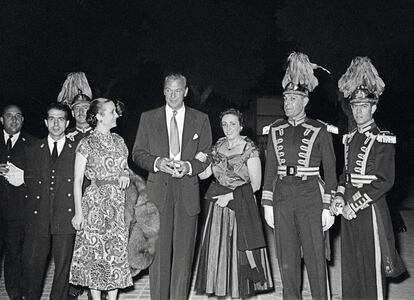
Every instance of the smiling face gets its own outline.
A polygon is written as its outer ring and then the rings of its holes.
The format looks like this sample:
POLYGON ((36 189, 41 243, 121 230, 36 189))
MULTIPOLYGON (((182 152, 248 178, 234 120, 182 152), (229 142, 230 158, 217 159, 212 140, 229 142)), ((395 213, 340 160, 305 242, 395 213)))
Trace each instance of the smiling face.
POLYGON ((287 94, 285 95, 284 96, 284 109, 285 113, 288 118, 294 118, 303 114, 304 114, 305 108, 308 102, 308 98, 301 95, 293 94, 287 94))
POLYGON ((375 113, 376 109, 377 106, 369 103, 354 103, 350 105, 352 106, 351 107, 354 119, 357 125, 362 125, 368 122, 373 118, 373 114, 375 113))
POLYGON ((98 120, 98 126, 101 126, 106 128, 109 129, 116 127, 117 123, 116 124, 117 119, 119 116, 116 111, 116 108, 114 102, 111 101, 103 103, 102 107, 99 112, 96 116, 98 120))
POLYGON ((24 118, 22 114, 22 112, 19 107, 12 105, 7 107, 6 107, 0 119, 4 129, 8 134, 13 135, 19 132, 21 129, 23 125, 24 118))
POLYGON ((65 131, 69 124, 69 121, 67 120, 67 116, 66 112, 55 108, 51 108, 47 113, 47 117, 45 121, 45 123, 48 129, 50 137, 54 140, 56 141, 60 139, 65 135, 65 131))
POLYGON ((239 120, 238 116, 237 116, 233 114, 227 114, 223 116, 221 120, 221 124, 223 131, 225 135, 229 140, 233 140, 239 137, 240 137, 240 132, 242 131, 242 127, 239 120))
POLYGON ((173 110, 177 110, 182 107, 184 99, 188 93, 188 89, 185 85, 185 84, 184 80, 180 79, 172 79, 166 81, 164 87, 164 94, 166 102, 173 110))

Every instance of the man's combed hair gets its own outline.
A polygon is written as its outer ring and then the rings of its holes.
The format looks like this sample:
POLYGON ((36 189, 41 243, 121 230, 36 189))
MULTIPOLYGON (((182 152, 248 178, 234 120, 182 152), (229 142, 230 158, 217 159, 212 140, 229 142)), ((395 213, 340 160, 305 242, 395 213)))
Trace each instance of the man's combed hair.
POLYGON ((164 83, 164 87, 168 81, 179 80, 183 81, 184 82, 184 86, 187 87, 187 80, 185 76, 183 74, 179 73, 169 73, 165 78, 164 83))
POLYGON ((48 117, 48 114, 50 110, 54 109, 62 111, 65 113, 65 119, 68 120, 69 120, 70 111, 68 106, 65 104, 57 102, 53 102, 49 104, 46 109, 45 119, 49 118, 48 117))

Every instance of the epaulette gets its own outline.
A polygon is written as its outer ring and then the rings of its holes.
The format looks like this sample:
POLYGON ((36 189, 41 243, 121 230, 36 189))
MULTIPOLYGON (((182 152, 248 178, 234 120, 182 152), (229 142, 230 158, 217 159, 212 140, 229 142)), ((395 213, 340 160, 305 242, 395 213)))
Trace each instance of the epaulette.
POLYGON ((380 131, 377 136, 376 139, 379 143, 387 143, 396 144, 396 136, 390 132, 388 131, 380 131))
POLYGON ((339 134, 339 130, 338 127, 335 126, 331 124, 324 122, 319 119, 316 120, 318 121, 326 126, 328 132, 335 134, 339 134))
POLYGON ((276 120, 270 124, 263 127, 262 131, 262 135, 268 135, 271 127, 278 122, 285 120, 283 119, 278 119, 276 120))
POLYGON ((75 141, 74 137, 79 133, 76 129, 75 131, 71 132, 67 134, 66 133, 66 138, 67 138, 73 142, 74 141, 75 141))

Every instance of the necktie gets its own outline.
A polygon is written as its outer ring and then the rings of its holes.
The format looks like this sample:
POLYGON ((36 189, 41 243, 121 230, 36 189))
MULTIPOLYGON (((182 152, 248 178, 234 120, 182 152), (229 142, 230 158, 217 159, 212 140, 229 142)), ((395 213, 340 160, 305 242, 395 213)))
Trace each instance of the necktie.
POLYGON ((177 121, 176 122, 176 117, 177 111, 173 111, 173 116, 171 117, 170 124, 170 142, 169 140, 170 151, 174 156, 178 154, 180 151, 179 135, 177 121))
POLYGON ((11 151, 12 147, 12 139, 13 135, 9 135, 9 137, 6 144, 7 150, 9 152, 11 151))
POLYGON ((57 143, 55 140, 52 152, 52 159, 53 163, 56 162, 57 158, 58 158, 57 143))

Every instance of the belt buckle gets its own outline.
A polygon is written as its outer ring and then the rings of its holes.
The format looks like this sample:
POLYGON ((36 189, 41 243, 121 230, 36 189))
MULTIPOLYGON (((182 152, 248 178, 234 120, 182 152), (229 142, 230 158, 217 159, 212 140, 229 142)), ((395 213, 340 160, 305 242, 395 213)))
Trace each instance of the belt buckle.
POLYGON ((286 169, 286 176, 295 176, 297 174, 297 170, 296 166, 287 166, 286 169))

